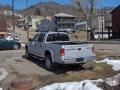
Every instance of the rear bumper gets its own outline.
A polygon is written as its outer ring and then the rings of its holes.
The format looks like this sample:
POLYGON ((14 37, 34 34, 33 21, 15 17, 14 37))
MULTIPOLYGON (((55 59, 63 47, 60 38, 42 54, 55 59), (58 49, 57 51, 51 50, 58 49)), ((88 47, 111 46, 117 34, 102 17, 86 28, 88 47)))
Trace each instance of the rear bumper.
POLYGON ((96 56, 91 56, 87 57, 83 57, 85 58, 83 60, 79 60, 79 61, 76 59, 66 59, 62 60, 61 64, 78 64, 85 63, 89 61, 95 60, 96 58, 96 56))

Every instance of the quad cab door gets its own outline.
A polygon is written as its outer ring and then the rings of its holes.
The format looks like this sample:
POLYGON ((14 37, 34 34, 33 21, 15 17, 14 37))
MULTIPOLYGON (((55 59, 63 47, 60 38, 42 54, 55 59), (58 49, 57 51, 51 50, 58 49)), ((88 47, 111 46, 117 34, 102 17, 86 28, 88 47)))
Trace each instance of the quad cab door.
POLYGON ((44 43, 44 39, 45 35, 46 34, 42 33, 39 35, 38 41, 36 46, 37 50, 37 56, 42 57, 44 56, 44 46, 45 48, 43 41, 44 43))
POLYGON ((37 46, 39 35, 40 34, 36 34, 31 42, 29 46, 30 47, 29 51, 34 55, 37 55, 37 46))

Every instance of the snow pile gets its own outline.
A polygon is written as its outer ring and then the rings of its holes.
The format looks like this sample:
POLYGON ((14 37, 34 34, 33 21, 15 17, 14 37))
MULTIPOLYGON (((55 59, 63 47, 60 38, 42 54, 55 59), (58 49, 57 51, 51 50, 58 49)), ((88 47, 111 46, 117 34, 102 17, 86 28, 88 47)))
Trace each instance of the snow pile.
POLYGON ((6 69, 2 68, 0 68, 0 81, 1 81, 8 75, 8 71, 7 73, 6 69))
POLYGON ((101 89, 94 84, 91 82, 93 81, 87 80, 84 81, 78 82, 72 82, 66 83, 68 82, 64 83, 57 83, 50 85, 48 85, 44 87, 39 89, 40 90, 103 90, 101 89))
POLYGON ((94 61, 97 63, 105 63, 113 66, 113 70, 118 71, 120 70, 120 60, 114 60, 106 58, 107 59, 105 59, 102 61, 94 61))
POLYGON ((120 85, 120 74, 119 74, 115 76, 110 78, 105 79, 105 81, 108 85, 112 86, 116 86, 120 85))

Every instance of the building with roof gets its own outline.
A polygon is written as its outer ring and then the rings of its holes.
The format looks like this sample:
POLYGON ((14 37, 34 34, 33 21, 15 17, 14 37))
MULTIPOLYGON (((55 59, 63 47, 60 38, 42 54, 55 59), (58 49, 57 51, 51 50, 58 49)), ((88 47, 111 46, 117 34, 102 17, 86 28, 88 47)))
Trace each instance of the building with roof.
POLYGON ((25 23, 29 28, 30 29, 36 29, 38 27, 39 21, 38 17, 36 16, 29 16, 25 18, 25 23))
POLYGON ((11 23, 10 23, 5 20, 1 20, 0 23, 0 38, 4 38, 8 32, 12 29, 12 27, 11 23))
POLYGON ((54 22, 57 30, 60 31, 71 31, 75 29, 75 22, 76 16, 71 15, 64 13, 57 13, 59 14, 54 15, 54 22))
POLYGON ((94 14, 94 19, 92 20, 92 24, 94 28, 94 32, 97 33, 99 33, 99 36, 103 36, 103 39, 105 34, 107 38, 104 39, 110 39, 112 36, 112 16, 110 12, 112 11, 112 8, 104 8, 100 11, 102 12, 98 12, 95 16, 94 14))
POLYGON ((119 38, 120 40, 120 5, 117 7, 111 12, 112 16, 112 30, 113 38, 119 38))
POLYGON ((51 17, 47 16, 47 17, 42 16, 38 16, 30 15, 22 19, 19 19, 17 22, 17 26, 21 28, 26 26, 27 27, 31 30, 36 30, 43 19, 47 19, 51 20, 51 17))

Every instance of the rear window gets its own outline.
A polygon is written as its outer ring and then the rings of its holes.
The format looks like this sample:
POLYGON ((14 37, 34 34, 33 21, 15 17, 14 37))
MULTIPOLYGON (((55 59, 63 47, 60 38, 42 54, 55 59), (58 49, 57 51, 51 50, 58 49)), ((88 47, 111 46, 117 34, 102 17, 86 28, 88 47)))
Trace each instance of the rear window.
POLYGON ((63 34, 59 33, 57 34, 48 34, 47 41, 47 42, 54 41, 69 41, 69 38, 67 34, 63 34))

